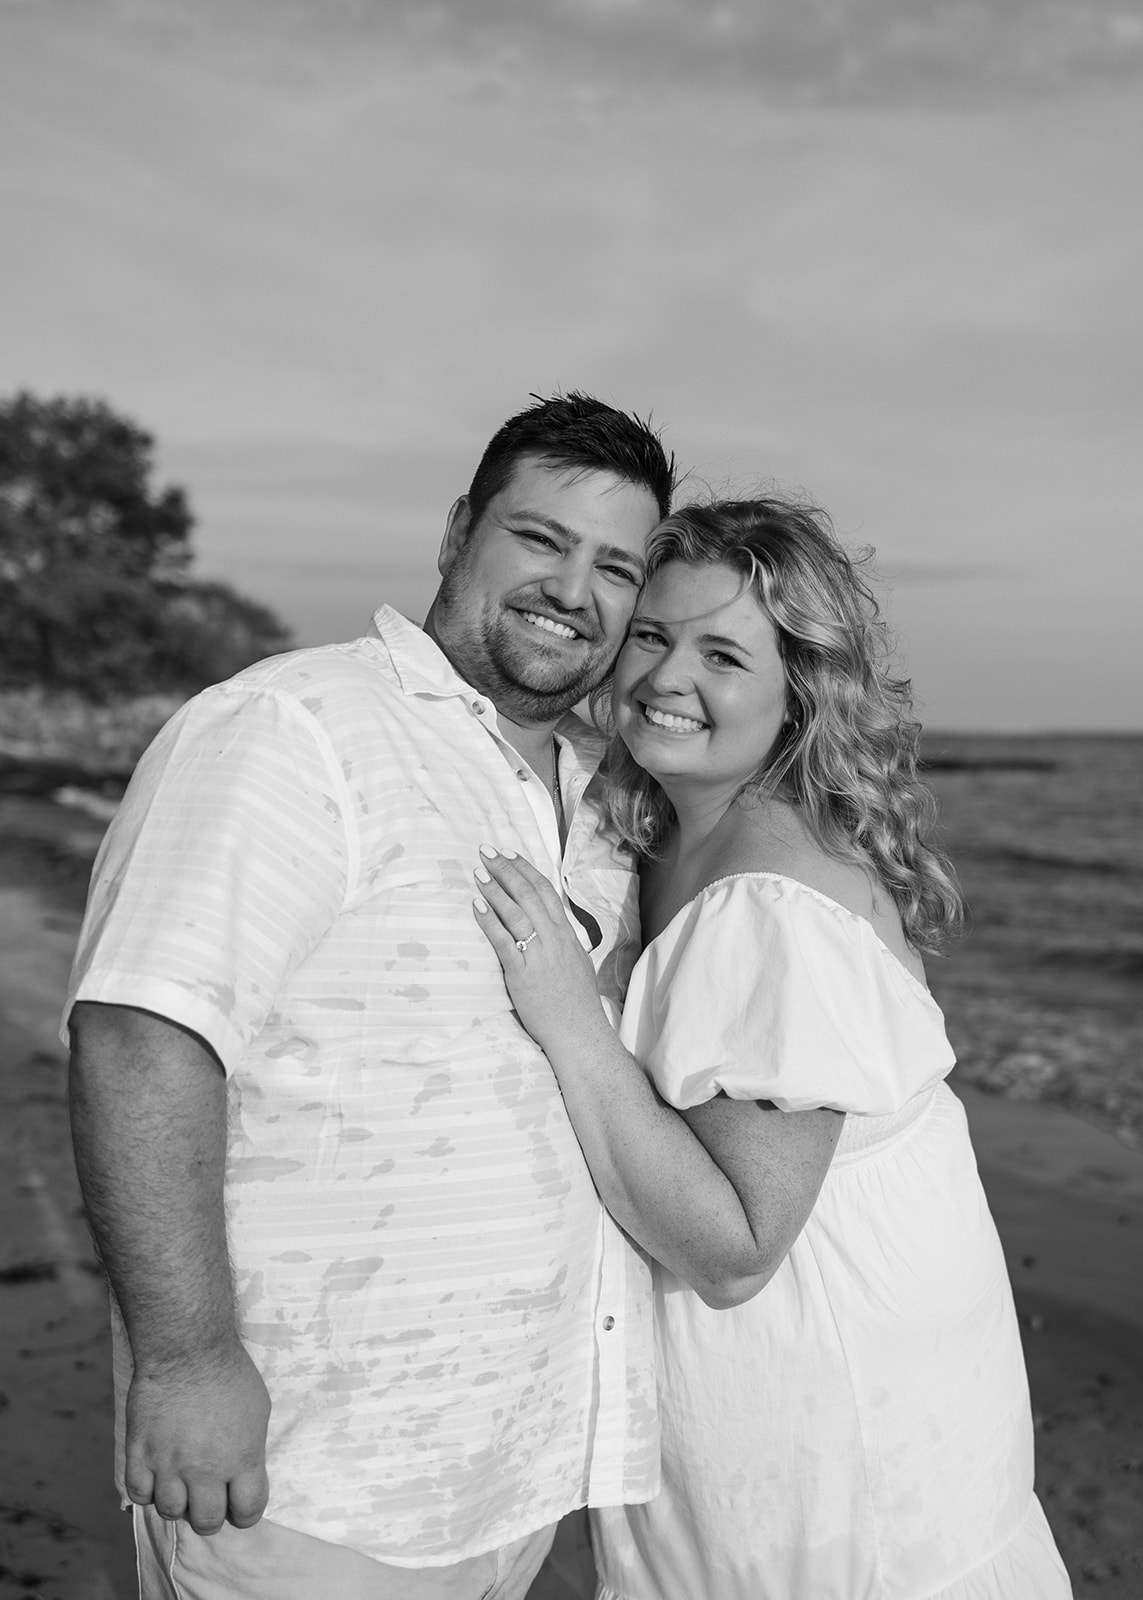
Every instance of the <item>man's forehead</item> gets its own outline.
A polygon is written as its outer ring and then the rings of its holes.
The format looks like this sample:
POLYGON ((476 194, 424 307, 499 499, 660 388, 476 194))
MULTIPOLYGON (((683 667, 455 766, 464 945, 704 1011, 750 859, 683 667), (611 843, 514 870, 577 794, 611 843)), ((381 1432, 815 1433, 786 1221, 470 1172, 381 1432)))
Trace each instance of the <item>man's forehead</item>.
POLYGON ((533 454, 516 457, 511 471, 499 495, 506 497, 539 492, 546 494, 566 495, 587 487, 594 494, 604 496, 627 490, 637 493, 645 493, 650 500, 655 500, 650 490, 628 478, 614 468, 561 462, 533 454))

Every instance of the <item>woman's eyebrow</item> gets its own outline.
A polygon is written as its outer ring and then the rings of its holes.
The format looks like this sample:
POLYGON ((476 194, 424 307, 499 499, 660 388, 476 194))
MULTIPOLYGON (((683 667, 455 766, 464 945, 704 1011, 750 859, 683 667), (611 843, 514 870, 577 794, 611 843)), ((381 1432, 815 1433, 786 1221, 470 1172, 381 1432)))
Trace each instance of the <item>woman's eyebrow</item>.
POLYGON ((753 658, 752 652, 743 644, 732 637, 713 634, 703 634, 700 639, 700 643, 708 647, 727 648, 738 654, 753 658))
MULTIPOLYGON (((698 642, 702 647, 727 649, 754 660, 753 652, 739 641, 729 636, 707 633, 699 636, 698 642)), ((638 625, 654 627, 666 631, 700 619, 692 618, 675 619, 669 623, 646 613, 638 612, 632 619, 631 627, 638 625)))

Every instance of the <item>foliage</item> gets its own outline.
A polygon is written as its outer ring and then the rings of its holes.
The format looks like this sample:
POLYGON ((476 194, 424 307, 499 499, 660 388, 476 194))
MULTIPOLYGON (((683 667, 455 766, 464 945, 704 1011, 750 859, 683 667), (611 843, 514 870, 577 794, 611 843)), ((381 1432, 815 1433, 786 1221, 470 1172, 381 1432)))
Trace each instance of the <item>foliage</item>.
POLYGON ((94 699, 146 690, 194 690, 290 643, 287 630, 270 611, 221 584, 196 581, 190 575, 193 516, 182 488, 152 486, 154 438, 99 399, 59 397, 45 400, 23 391, 0 405, 0 687, 37 684, 78 689, 94 699))
POLYGON ((0 691, 0 780, 6 766, 23 768, 36 763, 69 764, 84 770, 92 787, 100 785, 108 776, 128 774, 155 735, 186 697, 181 691, 116 697, 111 703, 97 704, 76 690, 35 686, 0 691))

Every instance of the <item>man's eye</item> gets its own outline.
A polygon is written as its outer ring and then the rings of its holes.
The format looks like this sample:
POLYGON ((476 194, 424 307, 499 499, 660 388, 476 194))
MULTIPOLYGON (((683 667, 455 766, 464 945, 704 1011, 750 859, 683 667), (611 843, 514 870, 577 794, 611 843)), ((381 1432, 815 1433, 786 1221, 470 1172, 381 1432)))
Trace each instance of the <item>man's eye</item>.
POLYGON ((545 534, 530 530, 518 530, 517 536, 531 543, 553 550, 558 548, 555 541, 545 534))
POLYGON ((642 582, 642 575, 630 569, 619 566, 606 566, 600 569, 610 576, 630 585, 641 586, 642 582))

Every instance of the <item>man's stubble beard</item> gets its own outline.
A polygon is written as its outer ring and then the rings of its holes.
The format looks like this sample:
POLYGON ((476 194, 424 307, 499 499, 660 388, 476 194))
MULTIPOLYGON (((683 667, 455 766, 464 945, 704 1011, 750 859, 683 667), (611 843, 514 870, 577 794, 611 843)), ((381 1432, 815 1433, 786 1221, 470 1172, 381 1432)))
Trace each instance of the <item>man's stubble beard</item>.
POLYGON ((486 657, 490 668, 498 677, 498 686, 490 695, 498 707, 514 720, 544 722, 557 720, 587 696, 606 676, 611 667, 592 656, 577 669, 562 667, 544 653, 542 645, 534 652, 521 648, 518 642, 508 636, 508 623, 498 617, 485 631, 486 657), (550 674, 554 680, 547 685, 543 679, 550 674))
POLYGON ((618 648, 607 661, 593 654, 578 668, 565 667, 546 653, 540 638, 532 650, 510 634, 508 621, 496 605, 487 605, 463 638, 453 642, 448 639, 449 625, 463 595, 465 573, 460 562, 443 579, 436 602, 438 636, 457 669, 510 719, 524 723, 555 722, 582 700, 610 673, 618 648))

